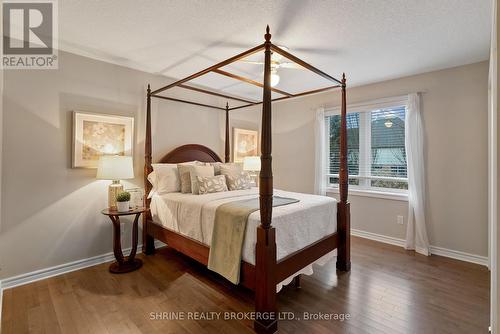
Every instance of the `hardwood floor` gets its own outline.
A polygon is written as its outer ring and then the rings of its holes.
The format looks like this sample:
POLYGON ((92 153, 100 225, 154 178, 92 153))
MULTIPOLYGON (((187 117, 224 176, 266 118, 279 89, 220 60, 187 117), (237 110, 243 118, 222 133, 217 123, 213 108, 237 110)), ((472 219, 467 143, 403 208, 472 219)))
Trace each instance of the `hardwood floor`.
MULTIPOLYGON (((489 273, 485 267, 435 256, 429 258, 404 251, 400 248, 358 238, 352 238, 352 272, 345 274, 335 272, 335 262, 316 268, 313 276, 303 276, 301 290, 286 286, 280 293, 278 299, 280 311, 293 313, 297 319, 279 321, 280 333, 487 333, 489 322, 489 273), (304 312, 348 314, 350 318, 346 320, 304 320, 304 312)), ((108 264, 100 265, 4 291, 2 325, 2 333, 184 333, 251 333, 252 320, 187 320, 191 312, 223 312, 253 312, 252 292, 233 286, 195 262, 169 249, 162 249, 153 256, 138 256, 144 260, 144 267, 135 272, 115 276, 108 272, 108 264), (167 316, 184 315, 185 320, 150 320, 152 311, 167 316)))

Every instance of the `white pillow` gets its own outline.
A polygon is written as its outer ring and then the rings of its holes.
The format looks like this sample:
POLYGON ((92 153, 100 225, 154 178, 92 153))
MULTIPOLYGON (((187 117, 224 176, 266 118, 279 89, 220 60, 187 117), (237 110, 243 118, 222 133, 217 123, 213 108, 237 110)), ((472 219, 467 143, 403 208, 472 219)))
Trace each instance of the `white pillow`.
POLYGON ((214 172, 214 167, 210 165, 206 166, 193 165, 189 167, 191 168, 190 169, 191 189, 192 193, 197 195, 200 193, 199 190, 199 185, 197 177, 211 177, 215 175, 214 172))
POLYGON ((154 194, 155 192, 156 194, 157 188, 156 174, 154 171, 147 175, 148 182, 149 180, 150 184, 151 182, 152 188, 150 192, 147 197, 147 199, 151 199, 154 194))
POLYGON ((180 191, 180 179, 178 170, 176 164, 160 164, 152 164, 153 171, 148 177, 153 186, 153 190, 158 194, 162 194, 180 191))

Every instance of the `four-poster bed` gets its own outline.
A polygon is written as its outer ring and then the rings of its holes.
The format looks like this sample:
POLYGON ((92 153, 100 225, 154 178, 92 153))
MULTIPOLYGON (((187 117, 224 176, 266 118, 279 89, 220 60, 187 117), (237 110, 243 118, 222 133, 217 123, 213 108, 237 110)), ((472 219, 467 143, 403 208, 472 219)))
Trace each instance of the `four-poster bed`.
MULTIPOLYGON (((255 304, 256 316, 254 327, 257 333, 274 333, 277 329, 276 285, 329 252, 338 249, 336 268, 342 271, 350 271, 350 206, 348 201, 347 141, 346 108, 346 82, 345 75, 339 80, 321 71, 271 43, 271 35, 267 26, 264 43, 199 72, 158 89, 151 91, 148 84, 146 114, 145 162, 144 172, 145 194, 149 194, 152 186, 147 177, 153 170, 152 161, 151 114, 151 98, 156 98, 185 103, 225 111, 225 149, 224 162, 230 162, 229 125, 229 111, 262 104, 261 151, 261 169, 259 179, 260 224, 256 230, 255 265, 242 261, 240 284, 255 291, 255 304), (273 182, 271 148, 271 107, 272 102, 330 90, 340 87, 342 100, 341 107, 340 166, 339 180, 340 198, 337 204, 336 231, 279 260, 277 256, 275 228, 271 224, 273 216, 273 182), (270 87, 271 61, 271 52, 275 52, 334 83, 334 85, 310 91, 292 94, 270 87), (185 83, 210 72, 233 78, 263 88, 263 100, 259 102, 214 92, 186 85, 185 83), (264 49, 264 84, 220 70, 220 68, 256 53, 264 49), (174 87, 178 87, 245 103, 231 108, 228 103, 223 107, 163 96, 158 94, 174 87), (271 95, 272 91, 285 96, 272 99, 271 95)), ((207 266, 210 248, 201 242, 155 223, 150 213, 144 216, 143 241, 143 253, 148 254, 154 253, 154 238, 164 242, 169 246, 207 266)), ((176 148, 157 162, 162 163, 180 163, 197 160, 203 162, 222 162, 217 154, 205 146, 194 144, 190 144, 176 148)), ((151 200, 146 198, 146 207, 150 208, 151 200)))

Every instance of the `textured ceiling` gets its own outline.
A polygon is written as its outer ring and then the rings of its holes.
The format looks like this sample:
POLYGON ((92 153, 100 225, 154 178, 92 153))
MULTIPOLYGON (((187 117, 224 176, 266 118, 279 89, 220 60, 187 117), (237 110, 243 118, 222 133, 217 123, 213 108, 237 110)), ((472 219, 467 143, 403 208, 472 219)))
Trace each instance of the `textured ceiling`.
MULTIPOLYGON (((79 0, 59 1, 60 48, 64 50, 174 78, 184 77, 263 42, 266 23, 270 25, 273 44, 287 46, 293 54, 334 76, 339 77, 345 71, 350 85, 357 85, 476 62, 488 59, 490 26, 490 0, 396 0, 264 1, 193 0, 187 1, 79 0)), ((281 80, 276 88, 291 92, 320 87, 326 83, 323 79, 296 69, 279 69, 281 80)), ((261 95, 261 90, 212 73, 206 78, 198 79, 196 83, 235 94, 258 99, 261 95)), ((226 69, 261 81, 262 66, 247 64, 239 64, 226 69)))

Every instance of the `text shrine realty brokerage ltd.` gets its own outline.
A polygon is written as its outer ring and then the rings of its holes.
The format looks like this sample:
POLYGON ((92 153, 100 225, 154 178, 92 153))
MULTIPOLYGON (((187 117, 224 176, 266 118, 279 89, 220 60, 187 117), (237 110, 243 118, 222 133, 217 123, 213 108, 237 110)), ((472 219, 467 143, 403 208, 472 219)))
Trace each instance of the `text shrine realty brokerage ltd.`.
POLYGON ((292 312, 279 312, 275 315, 266 313, 252 312, 181 312, 149 312, 149 320, 205 320, 209 321, 214 320, 254 320, 258 319, 267 320, 295 320, 299 321, 303 320, 308 321, 340 321, 349 320, 351 316, 347 313, 336 313, 314 312, 304 312, 299 314, 299 315, 292 312))

